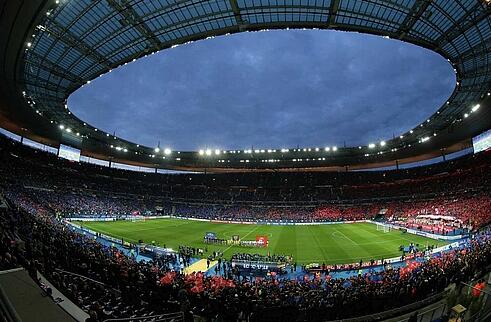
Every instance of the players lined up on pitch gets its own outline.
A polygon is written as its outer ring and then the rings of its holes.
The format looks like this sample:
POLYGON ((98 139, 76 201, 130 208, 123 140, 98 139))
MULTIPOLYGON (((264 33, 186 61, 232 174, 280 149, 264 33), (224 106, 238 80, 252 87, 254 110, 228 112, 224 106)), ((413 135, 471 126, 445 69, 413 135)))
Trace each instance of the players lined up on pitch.
POLYGON ((269 312, 285 319, 302 315, 313 321, 320 319, 337 319, 373 313, 414 302, 442 290, 450 283, 457 283, 479 274, 491 263, 491 232, 487 230, 476 234, 464 247, 435 255, 424 261, 409 261, 405 267, 395 268, 387 266, 385 270, 378 272, 373 271, 346 278, 334 278, 327 272, 292 280, 282 278, 272 274, 265 278, 251 278, 227 273, 222 276, 206 276, 200 272, 186 276, 171 269, 170 261, 138 262, 114 248, 101 245, 92 238, 69 229, 55 218, 51 211, 37 201, 20 196, 8 200, 9 208, 1 210, 0 231, 2 241, 0 249, 0 268, 5 269, 23 265, 34 277, 36 269, 40 271, 78 305, 90 312, 93 321, 101 321, 107 318, 123 318, 138 315, 183 311, 189 321, 196 315, 208 319, 236 320, 240 317, 253 321, 265 317, 269 312), (62 271, 77 273, 105 284, 97 286, 91 285, 90 280, 74 277, 62 271))
POLYGON ((427 231, 443 234, 459 233, 463 229, 477 228, 491 221, 491 215, 487 209, 491 208, 491 155, 468 156, 458 160, 427 167, 402 171, 338 173, 330 174, 280 174, 268 177, 258 174, 242 174, 222 176, 208 175, 175 175, 143 174, 80 163, 70 163, 46 152, 38 151, 0 136, 0 184, 17 193, 23 193, 44 202, 51 209, 61 216, 94 217, 166 214, 175 216, 227 220, 250 221, 345 221, 378 218, 384 221, 391 220, 427 231), (452 221, 426 223, 414 219, 424 215, 450 217, 452 221))

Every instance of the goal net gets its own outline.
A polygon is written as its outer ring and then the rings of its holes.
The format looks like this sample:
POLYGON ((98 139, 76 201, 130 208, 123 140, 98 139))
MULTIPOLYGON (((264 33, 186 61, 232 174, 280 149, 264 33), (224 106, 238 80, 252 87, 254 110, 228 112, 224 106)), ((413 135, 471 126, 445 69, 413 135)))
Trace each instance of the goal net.
POLYGON ((390 231, 390 227, 383 224, 381 224, 377 223, 377 231, 384 231, 382 232, 386 233, 390 231))

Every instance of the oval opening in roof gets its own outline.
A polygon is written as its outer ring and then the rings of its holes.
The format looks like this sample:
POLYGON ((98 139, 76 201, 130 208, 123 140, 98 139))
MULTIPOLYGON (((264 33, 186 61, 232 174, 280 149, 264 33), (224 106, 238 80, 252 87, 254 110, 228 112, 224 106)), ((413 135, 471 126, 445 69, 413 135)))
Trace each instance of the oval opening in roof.
POLYGON ((342 32, 309 30, 283 30, 266 32, 244 33, 200 41, 166 50, 117 69, 83 87, 69 97, 69 107, 81 119, 108 132, 137 143, 154 146, 159 142, 176 150, 196 150, 207 147, 224 149, 271 148, 336 145, 358 146, 397 136, 422 122, 437 110, 450 95, 455 85, 455 74, 448 62, 435 53, 420 47, 402 42, 369 35, 342 32))

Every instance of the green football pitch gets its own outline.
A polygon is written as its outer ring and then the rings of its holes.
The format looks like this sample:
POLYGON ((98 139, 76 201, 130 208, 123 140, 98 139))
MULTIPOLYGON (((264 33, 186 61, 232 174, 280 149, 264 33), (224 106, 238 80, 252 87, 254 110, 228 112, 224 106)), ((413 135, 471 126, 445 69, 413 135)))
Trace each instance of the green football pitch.
POLYGON ((224 253, 224 257, 228 258, 235 253, 250 253, 292 255, 299 264, 318 263, 334 264, 347 263, 354 263, 365 260, 396 257, 401 255, 399 249, 400 245, 408 245, 412 242, 416 244, 442 246, 444 242, 394 230, 389 232, 378 231, 375 224, 367 223, 288 226, 213 223, 179 219, 156 219, 143 221, 88 222, 78 223, 92 230, 135 243, 142 239, 145 243, 155 242, 156 245, 169 247, 177 250, 179 245, 183 245, 207 249, 209 254, 214 251, 220 251, 224 253), (205 244, 203 240, 206 232, 212 232, 222 239, 229 239, 234 235, 239 235, 242 240, 255 240, 256 235, 268 236, 269 244, 267 248, 258 248, 224 245, 215 245, 205 244))

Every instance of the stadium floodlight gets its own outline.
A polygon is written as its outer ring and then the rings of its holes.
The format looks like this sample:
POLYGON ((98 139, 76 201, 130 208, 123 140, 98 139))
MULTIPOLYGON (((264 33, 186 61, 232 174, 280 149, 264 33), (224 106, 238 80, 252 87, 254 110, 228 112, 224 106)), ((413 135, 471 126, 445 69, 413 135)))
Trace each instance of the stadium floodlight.
POLYGON ((386 145, 386 142, 385 141, 381 141, 380 143, 380 147, 381 145, 382 147, 386 145))
POLYGON ((287 149, 281 149, 281 152, 284 153, 289 152, 289 150, 287 149))
POLYGON ((170 148, 165 148, 164 151, 165 156, 166 155, 170 155, 172 151, 171 150, 170 148))
POLYGON ((200 154, 198 155, 204 155, 205 153, 205 151, 201 149, 201 151, 200 149, 198 153, 200 154))
POLYGON ((315 151, 318 152, 319 150, 319 148, 315 148, 315 151))
POLYGON ((477 111, 480 107, 480 104, 476 104, 478 105, 473 106, 471 110, 473 112, 477 111))
POLYGON ((157 153, 161 152, 160 151, 160 149, 161 148, 158 147, 154 148, 154 152, 157 153))
POLYGON ((372 149, 375 148, 375 144, 373 143, 371 143, 367 146, 372 149))
POLYGON ((414 131, 412 130, 410 130, 411 135, 414 131))
POLYGON ((466 118, 470 115, 467 113, 466 113, 464 114, 464 118, 466 118))
POLYGON ((334 152, 338 150, 338 149, 335 145, 332 149, 334 152))
POLYGON ((62 131, 65 127, 63 124, 60 124, 59 127, 62 131))
POLYGON ((221 151, 219 149, 215 149, 214 153, 215 151, 215 155, 220 155, 221 151))
POLYGON ((71 133, 72 132, 71 128, 67 128, 66 131, 66 132, 71 133))
POLYGON ((330 147, 325 147, 324 151, 325 150, 327 152, 331 151, 330 150, 330 147))
POLYGON ((212 152, 210 149, 207 149, 205 152, 206 155, 209 156, 213 153, 212 152))
POLYGON ((399 138, 402 139, 405 137, 402 135, 400 135, 399 138))

